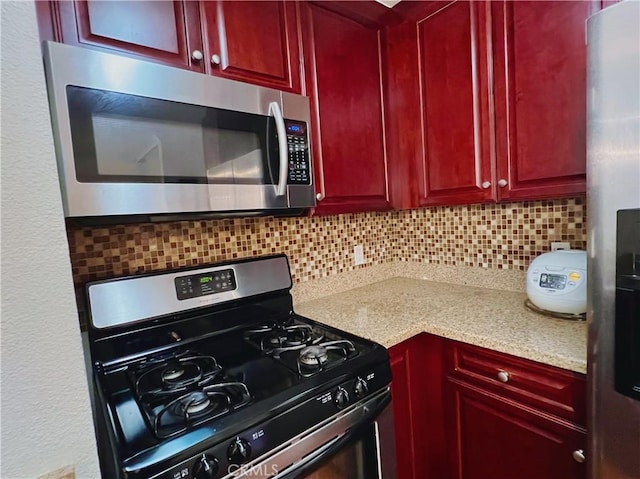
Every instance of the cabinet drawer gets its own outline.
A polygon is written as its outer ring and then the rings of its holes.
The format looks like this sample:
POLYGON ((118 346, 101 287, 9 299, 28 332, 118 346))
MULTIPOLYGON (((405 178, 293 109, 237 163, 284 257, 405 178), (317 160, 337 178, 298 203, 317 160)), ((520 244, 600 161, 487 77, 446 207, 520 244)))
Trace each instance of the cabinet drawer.
POLYGON ((447 367, 449 375, 463 379, 468 382, 484 387, 501 395, 528 404, 548 413, 567 419, 583 426, 586 422, 586 379, 583 375, 474 346, 453 342, 449 342, 447 349, 447 367))

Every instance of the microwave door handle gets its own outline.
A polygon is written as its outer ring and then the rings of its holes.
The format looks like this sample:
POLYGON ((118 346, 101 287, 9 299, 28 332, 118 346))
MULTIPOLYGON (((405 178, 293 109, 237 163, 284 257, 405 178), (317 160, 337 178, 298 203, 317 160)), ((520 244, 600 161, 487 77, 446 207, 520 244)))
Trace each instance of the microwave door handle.
POLYGON ((286 132, 283 116, 278 102, 271 102, 269 106, 269 114, 273 116, 275 120, 279 149, 279 163, 280 163, 278 184, 276 186, 276 196, 280 197, 285 195, 286 191, 288 174, 288 154, 286 132))

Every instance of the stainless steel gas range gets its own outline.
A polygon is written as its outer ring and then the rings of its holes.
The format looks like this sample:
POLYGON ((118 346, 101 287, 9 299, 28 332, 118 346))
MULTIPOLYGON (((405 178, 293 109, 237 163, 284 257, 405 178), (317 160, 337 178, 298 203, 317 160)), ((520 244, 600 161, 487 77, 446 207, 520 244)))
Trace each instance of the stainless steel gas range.
POLYGON ((386 479, 395 478, 395 465, 388 353, 382 346, 294 314, 290 292, 292 284, 287 257, 282 255, 90 283, 86 287, 90 316, 89 340, 94 396, 94 412, 103 478, 183 479, 241 478, 386 479))

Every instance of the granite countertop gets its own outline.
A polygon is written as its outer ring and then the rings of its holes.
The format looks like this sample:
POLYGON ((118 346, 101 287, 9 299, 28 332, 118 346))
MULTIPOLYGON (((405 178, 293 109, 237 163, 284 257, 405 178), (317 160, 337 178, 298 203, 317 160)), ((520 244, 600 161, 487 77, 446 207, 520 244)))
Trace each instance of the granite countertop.
POLYGON ((295 305, 297 313, 377 342, 386 347, 390 347, 422 332, 429 333, 510 354, 535 361, 581 373, 586 373, 586 352, 587 328, 586 323, 554 319, 530 311, 523 305, 527 295, 523 293, 398 277, 295 305))

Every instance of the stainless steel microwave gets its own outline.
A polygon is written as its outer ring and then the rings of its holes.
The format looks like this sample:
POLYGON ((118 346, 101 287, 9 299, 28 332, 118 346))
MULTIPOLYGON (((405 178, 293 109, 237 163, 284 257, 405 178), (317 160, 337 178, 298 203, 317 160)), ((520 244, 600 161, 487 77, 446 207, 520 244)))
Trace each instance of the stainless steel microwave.
POLYGON ((158 220, 187 215, 294 214, 315 205, 311 155, 309 101, 306 97, 130 58, 52 42, 44 42, 44 57, 52 121, 65 214, 69 218, 89 218, 96 222, 110 222, 141 215, 158 220))

